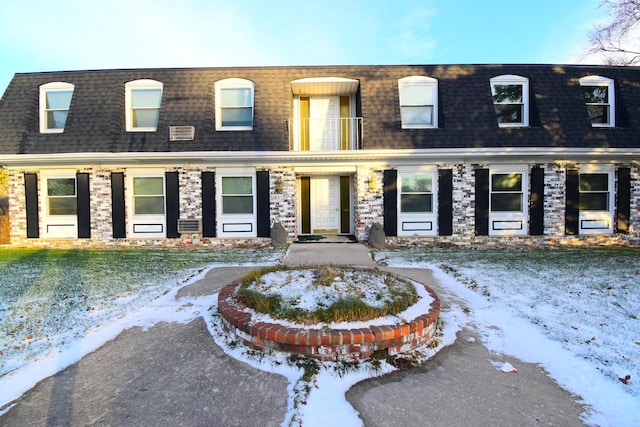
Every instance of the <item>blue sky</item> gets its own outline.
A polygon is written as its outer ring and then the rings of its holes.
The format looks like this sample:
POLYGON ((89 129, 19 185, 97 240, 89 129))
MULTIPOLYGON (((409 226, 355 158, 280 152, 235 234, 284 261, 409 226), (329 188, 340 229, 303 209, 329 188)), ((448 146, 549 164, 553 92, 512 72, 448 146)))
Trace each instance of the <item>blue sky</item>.
POLYGON ((354 64, 574 63, 579 61, 581 48, 587 40, 589 28, 604 16, 598 0, 330 0, 319 1, 261 0, 62 0, 0 0, 0 94, 16 72, 114 68, 354 64))

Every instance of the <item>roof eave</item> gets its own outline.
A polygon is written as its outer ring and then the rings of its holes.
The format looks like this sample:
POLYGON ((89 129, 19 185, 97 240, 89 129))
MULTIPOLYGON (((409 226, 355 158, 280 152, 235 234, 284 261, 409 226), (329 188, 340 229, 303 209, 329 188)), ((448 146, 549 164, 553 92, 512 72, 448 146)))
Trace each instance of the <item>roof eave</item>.
POLYGON ((219 152, 215 151, 181 152, 162 152, 80 153, 32 154, 0 155, 0 165, 10 168, 57 167, 79 165, 128 166, 196 164, 217 167, 233 164, 270 165, 369 163, 389 163, 400 164, 432 163, 441 164, 467 162, 512 162, 516 163, 577 162, 591 160, 606 162, 615 162, 636 163, 640 155, 640 148, 573 148, 508 147, 504 148, 475 148, 380 150, 334 151, 268 151, 231 151, 219 152))

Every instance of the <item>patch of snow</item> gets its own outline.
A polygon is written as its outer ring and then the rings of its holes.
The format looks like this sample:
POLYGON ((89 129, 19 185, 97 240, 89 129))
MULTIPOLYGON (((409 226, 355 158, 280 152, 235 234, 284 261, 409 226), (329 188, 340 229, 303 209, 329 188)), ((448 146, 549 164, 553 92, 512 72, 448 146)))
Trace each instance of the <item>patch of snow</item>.
MULTIPOLYGON (((259 313, 249 308, 245 308, 242 310, 251 314, 254 322, 276 323, 288 327, 292 327, 304 329, 317 329, 325 326, 334 329, 352 329, 365 328, 371 326, 394 325, 403 322, 408 322, 413 320, 419 316, 429 312, 431 304, 434 300, 432 296, 428 293, 423 285, 415 281, 407 280, 415 289, 418 296, 418 301, 401 312, 395 315, 384 316, 364 322, 352 321, 354 322, 341 322, 319 323, 312 325, 307 325, 298 322, 294 322, 284 319, 277 319, 265 313, 259 313)), ((302 280, 302 284, 293 279, 288 285, 279 288, 278 293, 283 293, 291 291, 296 295, 305 295, 305 288, 309 285, 302 280)), ((317 291, 313 290, 307 293, 313 295, 318 295, 317 291)), ((275 283, 270 281, 270 286, 277 286, 275 283)), ((301 299, 305 299, 308 297, 297 297, 301 299)), ((324 293, 325 289, 320 291, 324 293)))
MULTIPOLYGON (((640 400, 630 392, 628 388, 619 381, 613 381, 604 375, 595 365, 594 361, 578 356, 558 342, 547 336, 542 328, 523 317, 530 313, 518 312, 499 298, 490 301, 485 297, 472 290, 433 264, 425 263, 418 265, 412 263, 411 268, 430 268, 440 285, 455 298, 461 299, 470 310, 469 316, 473 324, 478 328, 484 344, 490 351, 511 356, 528 363, 539 364, 564 389, 582 398, 581 403, 589 408, 583 416, 586 424, 600 427, 611 426, 619 427, 623 426, 634 427, 640 425, 640 400)), ((468 269, 464 274, 478 283, 487 283, 485 271, 468 269)), ((580 313, 573 322, 580 325, 581 316, 589 316, 600 311, 599 306, 584 307, 585 314, 580 313)), ((406 265, 401 261, 389 263, 396 267, 406 265)), ((527 285, 535 288, 537 285, 532 278, 527 285)), ((614 346, 606 350, 613 354, 618 351, 614 346)), ((554 316, 564 315, 562 311, 555 310, 554 316)))
MULTIPOLYGON (((439 347, 435 349, 424 349, 425 358, 432 356, 436 350, 454 342, 457 332, 465 325, 475 325, 485 346, 492 352, 507 355, 528 363, 538 363, 561 387, 578 396, 589 409, 583 418, 587 424, 596 426, 640 426, 640 411, 638 358, 632 350, 640 346, 639 328, 625 327, 638 312, 637 274, 621 277, 606 266, 598 266, 615 281, 598 291, 597 286, 586 286, 598 273, 570 273, 576 283, 558 285, 558 278, 567 276, 568 272, 545 267, 544 271, 499 271, 489 263, 462 267, 456 272, 445 272, 433 263, 417 262, 402 253, 389 256, 388 264, 398 267, 431 268, 442 289, 439 297, 448 302, 449 307, 441 312, 444 328, 439 347), (618 379, 630 374, 630 379, 626 385, 618 379), (476 291, 469 288, 469 281, 477 286, 476 291), (595 351, 585 354, 584 347, 595 351), (594 314, 600 316, 594 325, 594 314), (603 303, 607 309, 603 315, 603 303)), ((229 347, 216 332, 216 321, 206 309, 215 304, 216 295, 175 301, 177 291, 184 283, 142 307, 134 304, 115 318, 110 318, 108 310, 99 309, 73 321, 88 323, 87 333, 61 332, 48 343, 51 349, 46 356, 38 358, 12 372, 0 377, 0 406, 7 412, 10 403, 41 380, 71 365, 130 327, 149 327, 161 321, 189 322, 200 315, 205 319, 214 339, 229 355, 264 370, 284 375, 290 381, 287 417, 284 426, 294 419, 311 426, 317 414, 336 414, 335 425, 354 426, 363 424, 357 413, 344 399, 344 392, 356 382, 389 371, 391 367, 383 365, 380 372, 366 369, 339 375, 331 365, 324 364, 315 379, 315 386, 306 397, 306 405, 295 405, 296 399, 301 398, 300 383, 302 370, 285 362, 284 356, 278 358, 264 357, 260 361, 250 357, 242 346, 229 347)), ((204 270, 188 283, 194 282, 205 276, 204 270)), ((24 350, 27 354, 32 347, 28 346, 24 350)))
POLYGON ((281 298, 281 303, 284 308, 312 312, 329 307, 341 298, 356 297, 370 307, 381 308, 391 303, 394 299, 391 290, 406 289, 407 283, 392 274, 337 268, 331 270, 335 276, 329 276, 319 282, 318 275, 326 271, 319 269, 298 269, 284 270, 267 273, 245 287, 249 290, 256 291, 267 296, 277 296, 281 298))

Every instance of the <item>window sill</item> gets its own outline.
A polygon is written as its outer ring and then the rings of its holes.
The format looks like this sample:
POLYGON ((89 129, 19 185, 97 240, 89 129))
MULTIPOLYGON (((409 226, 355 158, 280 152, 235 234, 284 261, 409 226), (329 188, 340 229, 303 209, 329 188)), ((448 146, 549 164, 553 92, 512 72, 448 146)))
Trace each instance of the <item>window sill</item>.
POLYGON ((129 132, 156 132, 157 130, 157 128, 127 128, 126 131, 129 132))

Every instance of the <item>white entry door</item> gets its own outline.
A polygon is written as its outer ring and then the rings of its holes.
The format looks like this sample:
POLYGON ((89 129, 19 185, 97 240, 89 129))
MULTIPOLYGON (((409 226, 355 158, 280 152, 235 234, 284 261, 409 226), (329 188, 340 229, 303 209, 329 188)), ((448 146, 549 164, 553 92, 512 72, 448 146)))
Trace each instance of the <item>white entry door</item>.
POLYGON ((310 151, 326 150, 340 150, 340 96, 323 96, 321 97, 314 97, 310 98, 309 113, 310 120, 309 127, 310 151))
POLYGON ((332 176, 330 177, 314 177, 310 179, 311 209, 311 233, 339 233, 339 176, 332 176))

